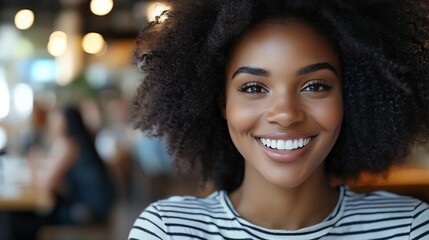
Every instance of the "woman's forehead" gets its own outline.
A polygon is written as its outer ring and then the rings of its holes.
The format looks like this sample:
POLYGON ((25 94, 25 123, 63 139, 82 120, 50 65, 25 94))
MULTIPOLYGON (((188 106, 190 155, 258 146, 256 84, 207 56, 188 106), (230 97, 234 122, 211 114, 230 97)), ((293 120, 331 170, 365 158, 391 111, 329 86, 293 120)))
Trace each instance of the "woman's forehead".
POLYGON ((336 68, 337 72, 341 72, 340 61, 330 43, 327 42, 325 38, 312 29, 310 26, 294 21, 283 22, 273 21, 266 21, 259 24, 245 34, 236 43, 231 53, 229 61, 227 66, 232 67, 231 65, 238 65, 267 64, 275 58, 281 61, 284 59, 293 58, 292 60, 299 65, 317 62, 328 62, 336 68))

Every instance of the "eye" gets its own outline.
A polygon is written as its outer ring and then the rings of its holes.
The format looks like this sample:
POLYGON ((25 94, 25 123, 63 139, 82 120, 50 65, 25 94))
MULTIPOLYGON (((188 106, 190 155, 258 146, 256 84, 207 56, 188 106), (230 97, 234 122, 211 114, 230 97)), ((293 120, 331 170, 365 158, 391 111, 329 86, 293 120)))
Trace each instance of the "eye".
POLYGON ((321 80, 313 80, 308 82, 302 87, 301 91, 319 92, 331 90, 332 86, 326 83, 321 80))
POLYGON ((258 82, 249 82, 239 87, 238 91, 245 93, 257 94, 260 93, 267 93, 268 91, 266 88, 266 86, 258 82))

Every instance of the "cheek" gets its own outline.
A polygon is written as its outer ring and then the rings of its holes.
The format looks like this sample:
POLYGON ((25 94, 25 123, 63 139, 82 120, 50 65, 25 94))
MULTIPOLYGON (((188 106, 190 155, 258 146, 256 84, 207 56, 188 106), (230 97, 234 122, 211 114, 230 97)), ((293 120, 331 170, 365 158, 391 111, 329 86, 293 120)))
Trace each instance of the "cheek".
POLYGON ((341 126, 343 118, 343 104, 341 99, 333 99, 319 107, 313 110, 314 115, 316 119, 318 119, 319 124, 325 129, 329 131, 333 131, 337 133, 338 133, 341 128, 341 126))
POLYGON ((230 131, 235 131, 233 132, 241 131, 245 131, 252 125, 254 116, 251 110, 251 108, 247 107, 246 104, 241 103, 237 101, 232 100, 226 103, 226 118, 230 131))
POLYGON ((236 100, 232 100, 226 102, 226 118, 229 134, 233 143, 235 147, 240 153, 244 158, 248 158, 248 154, 251 148, 252 140, 251 142, 252 131, 255 127, 257 125, 258 119, 255 115, 254 108, 250 107, 242 102, 236 100))
POLYGON ((235 94, 231 94, 230 96, 227 96, 225 113, 226 115, 226 119, 231 137, 235 142, 237 137, 236 135, 243 135, 248 133, 258 124, 260 114, 257 109, 261 108, 257 106, 257 102, 245 101, 239 96, 235 94))

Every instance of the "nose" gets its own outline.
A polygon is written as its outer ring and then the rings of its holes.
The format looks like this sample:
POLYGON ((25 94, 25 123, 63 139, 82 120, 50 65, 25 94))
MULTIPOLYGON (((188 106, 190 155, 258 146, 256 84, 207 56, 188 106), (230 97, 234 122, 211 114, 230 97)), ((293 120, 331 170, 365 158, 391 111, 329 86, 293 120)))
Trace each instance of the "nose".
POLYGON ((295 96, 292 94, 280 94, 276 96, 273 95, 271 101, 269 101, 269 106, 266 113, 266 118, 269 123, 273 123, 285 128, 305 121, 306 117, 305 111, 299 99, 299 96, 295 96))

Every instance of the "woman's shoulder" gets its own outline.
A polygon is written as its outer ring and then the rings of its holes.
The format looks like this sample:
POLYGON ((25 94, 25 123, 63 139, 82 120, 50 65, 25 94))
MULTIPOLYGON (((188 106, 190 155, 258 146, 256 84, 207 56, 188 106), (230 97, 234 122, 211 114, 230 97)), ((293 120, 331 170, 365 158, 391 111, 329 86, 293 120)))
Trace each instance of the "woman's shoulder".
POLYGON ((384 239, 429 239, 429 208, 428 204, 414 198, 384 191, 376 191, 364 193, 353 191, 347 187, 342 188, 338 214, 331 230, 325 237, 336 237, 356 239, 374 239, 374 236, 381 237, 384 239))
POLYGON ((345 196, 344 200, 351 206, 363 206, 361 207, 370 206, 374 206, 376 205, 381 207, 386 206, 398 206, 414 208, 420 205, 427 206, 427 203, 415 198, 387 191, 381 190, 369 192, 357 192, 352 190, 345 186, 345 196))
POLYGON ((167 214, 178 213, 184 212, 189 214, 194 212, 196 213, 203 214, 205 213, 210 214, 215 211, 223 208, 222 201, 221 203, 223 191, 216 191, 209 195, 204 197, 194 196, 172 196, 168 198, 157 201, 149 205, 149 207, 144 211, 150 210, 156 212, 161 215, 167 214))
POLYGON ((366 228, 376 227, 379 224, 386 228, 393 227, 397 230, 403 228, 403 231, 406 232, 412 236, 429 236, 429 205, 421 200, 412 197, 400 195, 395 193, 384 191, 377 191, 366 193, 358 193, 346 188, 346 189, 343 201, 344 207, 344 211, 341 224, 346 224, 346 221, 370 225, 366 228))
POLYGON ((222 202, 222 192, 217 191, 206 197, 186 196, 174 196, 161 200, 155 202, 149 205, 140 215, 136 220, 128 238, 131 239, 169 239, 171 235, 169 228, 180 225, 182 229, 187 228, 189 223, 193 222, 194 226, 198 222, 212 222, 213 219, 220 218, 226 214, 222 202))
POLYGON ((207 196, 171 196, 167 198, 159 200, 151 204, 162 208, 162 206, 170 205, 175 204, 185 204, 195 205, 195 204, 203 206, 209 207, 213 205, 219 204, 222 194, 225 194, 221 191, 216 191, 207 196))

